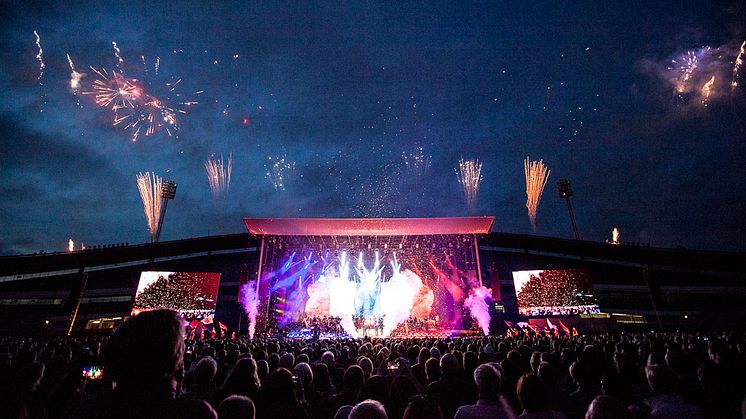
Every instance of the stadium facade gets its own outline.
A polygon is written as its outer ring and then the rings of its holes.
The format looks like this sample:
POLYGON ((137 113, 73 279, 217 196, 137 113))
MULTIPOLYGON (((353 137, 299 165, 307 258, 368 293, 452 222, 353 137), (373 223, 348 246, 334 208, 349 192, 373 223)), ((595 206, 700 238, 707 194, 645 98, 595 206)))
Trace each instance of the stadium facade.
POLYGON ((221 274, 215 317, 232 331, 246 333, 248 322, 238 298, 240 284, 262 277, 262 269, 273 254, 281 261, 280 251, 268 243, 291 245, 306 249, 315 245, 321 252, 345 250, 349 244, 384 250, 400 248, 403 253, 428 246, 444 254, 463 247, 465 253, 456 264, 462 272, 471 272, 477 283, 490 289, 494 303, 490 309, 493 333, 505 328, 506 322, 539 320, 520 314, 514 272, 553 270, 580 270, 588 272, 598 311, 575 315, 578 325, 592 330, 675 328, 742 328, 744 324, 746 288, 744 269, 746 254, 659 248, 490 232, 492 217, 470 217, 466 218, 405 220, 336 220, 246 219, 248 233, 136 245, 107 246, 83 251, 0 257, 0 333, 30 335, 107 332, 131 313, 139 280, 143 271, 214 272, 221 274), (437 246, 432 244, 434 236, 450 238, 436 240, 437 246))

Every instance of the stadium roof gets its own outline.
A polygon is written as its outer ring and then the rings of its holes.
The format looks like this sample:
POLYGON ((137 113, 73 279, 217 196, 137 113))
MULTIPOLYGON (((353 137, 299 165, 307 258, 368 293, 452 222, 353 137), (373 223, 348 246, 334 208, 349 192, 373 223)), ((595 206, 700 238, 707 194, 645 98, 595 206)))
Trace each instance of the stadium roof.
POLYGON ((256 235, 270 235, 291 236, 300 235, 323 236, 401 236, 424 235, 473 234, 486 234, 490 233, 495 216, 479 216, 473 217, 439 218, 243 218, 249 233, 256 235))

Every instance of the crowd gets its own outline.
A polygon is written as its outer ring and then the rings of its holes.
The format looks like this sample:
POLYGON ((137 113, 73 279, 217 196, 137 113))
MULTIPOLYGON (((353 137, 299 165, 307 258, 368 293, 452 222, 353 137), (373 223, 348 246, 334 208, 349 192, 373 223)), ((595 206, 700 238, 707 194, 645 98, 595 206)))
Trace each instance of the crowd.
POLYGON ((593 304, 591 305, 561 306, 533 307, 525 308, 519 306, 519 314, 526 316, 550 316, 569 315, 592 314, 596 314, 600 313, 600 309, 598 305, 593 304))
POLYGON ((128 319, 110 338, 0 338, 0 418, 217 418, 380 419, 560 418, 738 418, 743 417, 746 352, 744 336, 737 333, 654 332, 635 334, 620 333, 567 336, 327 340, 227 339, 185 340, 183 322, 175 312, 157 309, 128 319), (102 366, 103 373, 81 375, 89 366, 102 366))

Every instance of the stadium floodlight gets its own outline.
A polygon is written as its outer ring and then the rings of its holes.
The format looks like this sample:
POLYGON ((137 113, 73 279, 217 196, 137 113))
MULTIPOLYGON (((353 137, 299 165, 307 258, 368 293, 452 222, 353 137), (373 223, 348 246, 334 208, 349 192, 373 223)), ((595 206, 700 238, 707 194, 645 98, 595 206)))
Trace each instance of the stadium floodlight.
POLYGON ((575 237, 575 239, 580 240, 580 237, 571 203, 570 199, 573 195, 572 187, 568 179, 561 179, 557 182, 557 186, 560 197, 565 199, 573 229, 575 237))
POLYGON ((167 205, 168 200, 174 199, 177 187, 177 185, 173 180, 168 180, 163 183, 160 193, 160 196, 162 201, 160 217, 159 218, 157 230, 154 238, 154 242, 158 242, 162 228, 165 216, 167 205))

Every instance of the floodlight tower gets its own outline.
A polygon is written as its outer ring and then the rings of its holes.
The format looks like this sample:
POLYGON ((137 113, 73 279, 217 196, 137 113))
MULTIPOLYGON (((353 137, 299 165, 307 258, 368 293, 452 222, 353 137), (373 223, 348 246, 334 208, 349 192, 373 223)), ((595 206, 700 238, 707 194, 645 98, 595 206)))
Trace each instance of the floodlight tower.
POLYGON ((173 180, 168 180, 163 183, 160 193, 160 196, 162 200, 161 211, 159 219, 156 233, 154 237, 154 242, 158 242, 160 235, 165 216, 167 205, 168 200, 174 199, 177 187, 177 185, 173 180))
POLYGON ((557 186, 560 197, 566 200, 567 207, 572 225, 574 231, 575 239, 580 240, 580 237, 571 203, 570 198, 573 194, 570 182, 566 179, 561 179, 557 182, 557 186))

